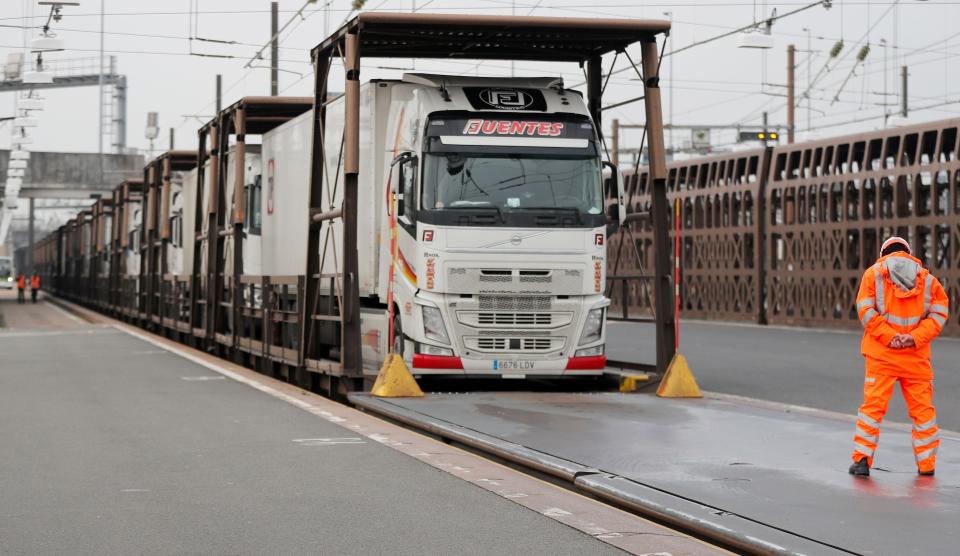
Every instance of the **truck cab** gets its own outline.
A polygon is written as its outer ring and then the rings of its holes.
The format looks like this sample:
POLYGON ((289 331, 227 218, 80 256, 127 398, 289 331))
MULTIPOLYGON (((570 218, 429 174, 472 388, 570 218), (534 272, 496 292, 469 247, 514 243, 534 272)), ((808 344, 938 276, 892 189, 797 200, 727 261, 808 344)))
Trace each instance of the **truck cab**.
POLYGON ((579 93, 566 89, 558 78, 489 78, 407 75, 391 96, 395 141, 389 171, 389 214, 398 243, 393 248, 394 352, 402 353, 414 374, 451 374, 513 376, 601 374, 605 368, 605 313, 610 301, 604 295, 608 217, 604 212, 604 166, 598 133, 579 93))

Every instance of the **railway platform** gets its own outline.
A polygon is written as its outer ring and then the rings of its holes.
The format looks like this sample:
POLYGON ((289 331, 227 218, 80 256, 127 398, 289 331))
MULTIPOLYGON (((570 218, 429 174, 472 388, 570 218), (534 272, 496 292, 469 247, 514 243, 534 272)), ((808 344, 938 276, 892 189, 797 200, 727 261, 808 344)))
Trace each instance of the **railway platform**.
POLYGON ((537 554, 721 554, 726 552, 662 526, 292 386, 92 314, 89 322, 48 302, 27 306, 3 303, 6 322, 25 326, 0 328, 0 470, 0 553, 7 554, 537 554))

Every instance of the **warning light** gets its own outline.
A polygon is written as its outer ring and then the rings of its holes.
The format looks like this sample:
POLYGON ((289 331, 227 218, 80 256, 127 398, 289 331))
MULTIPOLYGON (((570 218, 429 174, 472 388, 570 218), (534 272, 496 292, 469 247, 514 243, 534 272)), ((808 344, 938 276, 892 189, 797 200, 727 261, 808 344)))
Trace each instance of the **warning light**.
POLYGON ((779 133, 774 131, 753 130, 751 131, 740 131, 738 135, 739 142, 756 141, 778 141, 779 137, 779 133))

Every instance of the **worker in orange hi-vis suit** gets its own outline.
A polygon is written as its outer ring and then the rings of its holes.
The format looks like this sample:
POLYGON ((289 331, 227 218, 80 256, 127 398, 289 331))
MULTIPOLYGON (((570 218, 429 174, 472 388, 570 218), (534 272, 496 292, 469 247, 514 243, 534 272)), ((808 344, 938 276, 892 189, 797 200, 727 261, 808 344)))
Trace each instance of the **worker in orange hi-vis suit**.
POLYGON ((34 305, 37 301, 38 294, 40 289, 40 276, 36 274, 33 274, 30 279, 31 296, 31 300, 34 305))
POLYGON ((16 301, 20 304, 25 303, 25 291, 27 283, 25 274, 20 274, 17 281, 18 300, 16 301))
POLYGON ((948 320, 949 300, 940 282, 912 256, 909 244, 903 238, 891 237, 881 246, 881 257, 864 273, 857 298, 858 313, 864 328, 861 350, 866 362, 863 404, 859 410, 854 439, 853 464, 848 471, 853 475, 868 476, 879 438, 880 426, 895 385, 899 381, 913 425, 912 436, 915 459, 919 475, 933 475, 940 441, 933 398, 930 343, 937 337, 948 320))

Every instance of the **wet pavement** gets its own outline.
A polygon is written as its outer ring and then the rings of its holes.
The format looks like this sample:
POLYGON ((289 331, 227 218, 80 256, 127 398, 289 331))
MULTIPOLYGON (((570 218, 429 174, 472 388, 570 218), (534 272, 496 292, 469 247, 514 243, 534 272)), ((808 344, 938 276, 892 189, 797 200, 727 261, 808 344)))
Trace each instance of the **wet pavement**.
POLYGON ((430 394, 424 399, 376 400, 380 404, 402 408, 424 420, 435 419, 618 476, 639 484, 714 508, 720 516, 726 511, 767 527, 772 539, 784 531, 819 542, 824 552, 841 551, 862 554, 950 554, 960 539, 960 437, 947 436, 941 447, 936 478, 917 477, 908 432, 891 428, 883 432, 872 478, 858 479, 847 475, 854 422, 827 415, 813 415, 716 400, 666 400, 647 395, 500 392, 461 394, 430 394))
MULTIPOLYGON (((850 414, 855 413, 862 400, 863 360, 860 354, 860 331, 823 330, 702 322, 681 322, 681 351, 687 359, 701 387, 705 390, 818 408, 850 414)), ((960 338, 940 338, 933 344, 932 357, 936 373, 934 387, 940 427, 960 431, 960 404, 952 402, 960 398, 960 338)), ((612 322, 608 328, 608 355, 613 359, 654 363, 653 325, 612 322)), ((902 397, 898 390, 892 399, 887 419, 902 422, 909 422, 902 397)))

